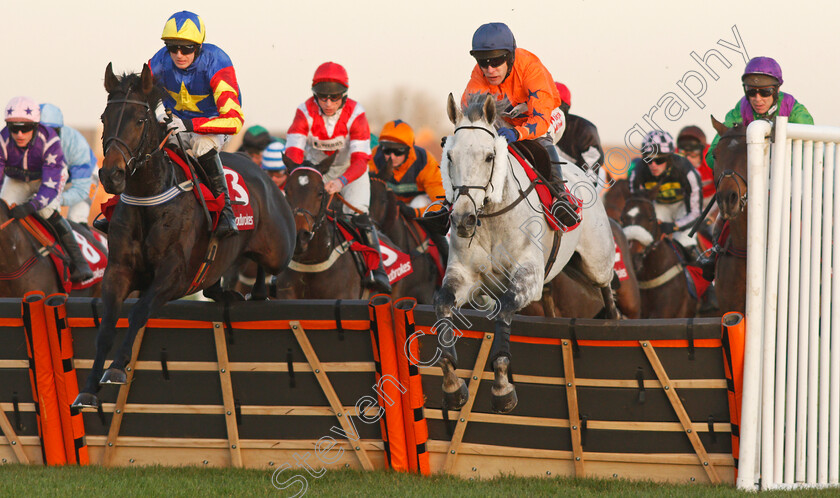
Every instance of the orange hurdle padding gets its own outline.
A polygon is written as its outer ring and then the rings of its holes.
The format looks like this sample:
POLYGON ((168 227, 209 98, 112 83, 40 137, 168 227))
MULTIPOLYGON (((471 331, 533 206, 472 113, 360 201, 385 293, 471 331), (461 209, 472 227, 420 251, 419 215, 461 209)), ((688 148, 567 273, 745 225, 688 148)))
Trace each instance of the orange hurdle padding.
POLYGON ((76 463, 75 452, 73 448, 73 433, 70 415, 67 391, 65 381, 64 368, 62 364, 61 340, 59 326, 55 317, 55 307, 47 303, 56 302, 57 295, 53 294, 44 301, 45 322, 55 386, 57 404, 61 426, 64 450, 67 463, 76 463))
POLYGON ((406 444, 410 470, 426 475, 430 475, 429 458, 426 445, 428 438, 428 428, 424 413, 424 405, 425 399, 422 386, 422 381, 417 364, 414 360, 419 357, 419 341, 411 341, 408 345, 406 339, 414 334, 415 330, 413 311, 417 304, 416 298, 401 298, 394 303, 394 329, 396 337, 396 344, 399 349, 398 356, 400 364, 400 381, 409 388, 403 395, 403 411, 406 430, 406 444), (405 349, 407 345, 411 349, 409 357, 405 349))
POLYGON ((46 465, 62 465, 67 463, 64 440, 53 371, 52 359, 45 316, 45 293, 38 291, 33 291, 24 295, 22 302, 22 314, 27 342, 27 350, 30 361, 30 375, 35 403, 37 420, 42 443, 42 456, 46 465))
POLYGON ((385 410, 385 415, 381 420, 384 441, 387 433, 386 455, 392 469, 400 471, 408 471, 409 467, 406 448, 405 427, 403 416, 401 392, 408 390, 399 380, 398 355, 394 338, 394 326, 392 312, 391 299, 389 295, 380 294, 372 298, 369 302, 369 308, 371 320, 371 332, 374 351, 378 350, 377 384, 375 389, 377 393, 380 406, 385 410))
POLYGON ((731 430, 732 452, 735 462, 736 474, 739 455, 739 434, 741 411, 743 378, 745 337, 745 316, 738 312, 728 312, 722 318, 722 346, 729 404, 731 430))
POLYGON ((48 296, 45 304, 47 325, 50 335, 55 330, 59 345, 59 360, 54 354, 53 359, 54 373, 58 390, 60 410, 64 435, 65 447, 68 463, 76 463, 80 465, 89 465, 88 449, 86 443, 83 416, 80 409, 72 408, 71 405, 79 393, 77 376, 73 361, 74 354, 71 328, 67 320, 66 303, 68 295, 60 293, 48 296), (61 385, 64 389, 64 398, 61 397, 61 385), (65 424, 65 418, 70 422, 65 424))

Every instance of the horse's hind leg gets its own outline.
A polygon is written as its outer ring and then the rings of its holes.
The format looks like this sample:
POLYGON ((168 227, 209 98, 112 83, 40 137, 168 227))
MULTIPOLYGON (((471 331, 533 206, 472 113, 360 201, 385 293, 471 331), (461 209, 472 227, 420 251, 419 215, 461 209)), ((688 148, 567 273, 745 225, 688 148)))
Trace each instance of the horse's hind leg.
POLYGON ((605 310, 605 314, 606 318, 611 319, 618 319, 619 315, 614 296, 611 286, 609 285, 600 288, 603 297, 605 310))

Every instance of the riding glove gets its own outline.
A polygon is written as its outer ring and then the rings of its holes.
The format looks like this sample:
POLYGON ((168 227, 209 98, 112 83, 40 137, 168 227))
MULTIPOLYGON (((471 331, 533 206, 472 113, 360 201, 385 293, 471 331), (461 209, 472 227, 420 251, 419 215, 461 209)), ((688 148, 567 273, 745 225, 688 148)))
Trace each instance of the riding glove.
POLYGON ((186 127, 183 121, 178 117, 173 115, 170 119, 166 124, 167 130, 175 133, 179 133, 187 131, 186 127))
POLYGON ((16 206, 11 209, 10 213, 13 218, 20 219, 24 218, 31 215, 35 213, 36 209, 29 201, 24 203, 16 206))
POLYGON ((660 229, 663 234, 672 234, 676 229, 676 227, 674 223, 668 222, 663 222, 661 223, 660 224, 660 229))
POLYGON ((416 210, 404 203, 400 202, 398 205, 400 211, 406 219, 411 220, 415 219, 417 216, 416 210))
POLYGON ((519 134, 515 129, 509 128, 500 128, 498 131, 498 135, 504 137, 509 144, 515 142, 519 139, 519 134))

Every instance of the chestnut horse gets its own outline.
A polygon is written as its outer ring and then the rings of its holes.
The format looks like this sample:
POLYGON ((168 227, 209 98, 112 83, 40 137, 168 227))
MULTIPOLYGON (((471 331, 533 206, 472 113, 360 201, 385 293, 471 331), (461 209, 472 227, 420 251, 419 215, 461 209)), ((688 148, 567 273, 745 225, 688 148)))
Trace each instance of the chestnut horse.
MULTIPOLYGON (((0 200, 0 248, 0 252, 3 256, 0 262, 0 297, 23 297, 27 292, 35 290, 41 291, 48 295, 65 291, 59 275, 49 255, 42 252, 43 245, 32 236, 21 224, 18 220, 11 218, 9 206, 0 200)), ((101 292, 101 281, 89 287, 71 292, 72 297, 98 297, 101 292)), ((107 250, 103 247, 99 248, 107 255, 107 250)))
MULTIPOLYGON (((662 235, 656 215, 654 203, 649 196, 634 196, 627 200, 622 215, 622 222, 626 236, 630 243, 630 250, 639 285, 642 305, 641 318, 680 318, 695 317, 699 302, 689 294, 683 259, 671 238, 662 235)), ((651 196, 656 194, 651 190, 651 196)))
POLYGON ((721 315, 730 311, 745 312, 746 292, 747 203, 747 157, 746 126, 739 125, 729 128, 712 118, 713 125, 721 137, 713 153, 715 158, 714 175, 717 193, 716 198, 720 211, 720 216, 728 222, 729 235, 724 244, 723 251, 718 257, 716 265, 715 282, 721 315))
MULTIPOLYGON (((233 202, 246 202, 253 210, 253 229, 239 231, 238 235, 220 240, 213 236, 204 210, 191 192, 184 193, 190 181, 161 148, 167 130, 155 120, 154 110, 161 102, 161 90, 156 86, 150 68, 145 64, 141 74, 115 76, 109 63, 105 73, 105 88, 108 93, 107 105, 102 115, 104 160, 100 173, 101 183, 109 194, 123 194, 121 202, 117 203, 110 221, 110 259, 104 275, 103 296, 104 311, 96 342, 96 356, 88 380, 73 406, 98 407, 99 401, 95 394, 101 384, 121 384, 126 382, 125 371, 137 332, 167 302, 203 288, 207 297, 219 299, 225 296, 219 284, 220 276, 244 255, 260 264, 260 272, 279 273, 291 259, 293 248, 294 221, 288 204, 273 182, 249 159, 239 154, 222 154, 221 158, 234 187, 231 191, 233 202), (142 294, 129 313, 127 334, 109 369, 103 374, 103 363, 115 340, 117 320, 124 300, 135 289, 142 294), (216 250, 210 266, 203 265, 209 254, 208 247, 216 250), (161 203, 156 201, 166 192, 174 194, 161 203)), ((266 295, 263 278, 259 275, 257 282, 263 281, 262 297, 266 295)))

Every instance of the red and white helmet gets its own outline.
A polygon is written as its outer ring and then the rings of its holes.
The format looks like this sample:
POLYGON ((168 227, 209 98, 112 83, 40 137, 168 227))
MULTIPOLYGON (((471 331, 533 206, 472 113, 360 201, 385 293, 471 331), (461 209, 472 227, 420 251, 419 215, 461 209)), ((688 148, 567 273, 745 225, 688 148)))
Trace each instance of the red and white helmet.
POLYGON ((349 87, 349 79, 345 68, 339 64, 332 62, 325 62, 317 68, 313 77, 312 86, 313 92, 319 94, 338 94, 346 92, 349 87))
POLYGON ((40 106, 34 99, 24 96, 19 96, 11 99, 6 106, 5 111, 4 118, 6 122, 40 122, 40 106))

